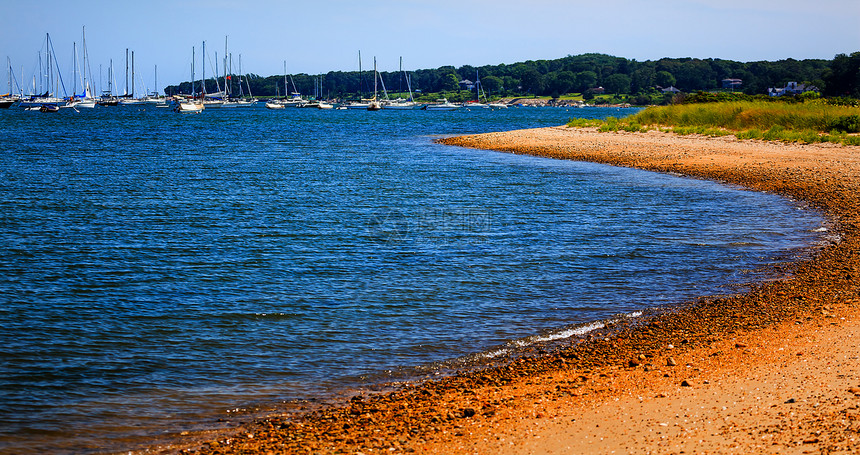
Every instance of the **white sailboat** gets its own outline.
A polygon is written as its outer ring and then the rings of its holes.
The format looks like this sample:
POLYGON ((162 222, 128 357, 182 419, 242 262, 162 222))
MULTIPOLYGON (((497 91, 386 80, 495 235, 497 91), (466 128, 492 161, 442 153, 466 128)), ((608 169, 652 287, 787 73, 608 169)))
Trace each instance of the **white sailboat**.
MULTIPOLYGON (((39 58, 40 66, 40 74, 44 75, 44 86, 40 88, 45 89, 44 93, 36 88, 36 79, 35 74, 33 80, 33 94, 27 99, 21 100, 19 106, 23 108, 39 110, 42 106, 53 106, 60 107, 66 104, 65 100, 56 96, 57 82, 63 85, 63 90, 65 93, 65 87, 59 74, 59 66, 58 69, 58 78, 54 77, 52 62, 56 62, 56 57, 52 45, 49 34, 46 34, 46 68, 44 72, 41 68, 41 53, 39 58), (34 93, 41 93, 37 95, 34 93)), ((40 86, 43 82, 41 76, 40 78, 40 86)))
POLYGON ((409 93, 409 99, 405 100, 400 98, 386 102, 383 107, 384 109, 401 110, 412 110, 417 108, 417 104, 413 100, 413 95, 411 89, 411 85, 409 77, 407 73, 403 71, 402 66, 402 56, 400 59, 400 70, 403 74, 406 80, 407 86, 409 93))
POLYGON ((362 62, 360 50, 358 54, 359 60, 358 59, 359 67, 359 83, 358 100, 354 101, 351 101, 341 105, 341 107, 351 110, 367 110, 370 105, 371 99, 363 99, 363 81, 362 62))
POLYGON ((137 106, 145 104, 144 100, 135 97, 135 79, 134 56, 134 51, 131 51, 131 90, 129 93, 128 80, 129 61, 128 58, 128 49, 126 49, 126 88, 125 93, 119 100, 118 104, 124 106, 137 106))
MULTIPOLYGON (((89 84, 87 58, 88 54, 86 45, 85 32, 85 27, 82 28, 82 70, 79 69, 79 75, 81 76, 83 89, 84 91, 82 95, 73 95, 73 96, 69 103, 69 107, 86 108, 95 108, 96 104, 96 99, 92 96, 92 92, 89 84)), ((73 56, 76 62, 76 49, 73 56)), ((75 93, 76 89, 72 91, 75 93)))
POLYGON ((481 109, 486 109, 490 107, 488 105, 481 102, 481 95, 483 95, 482 88, 481 88, 479 75, 476 69, 476 80, 475 87, 476 97, 474 101, 470 102, 464 103, 464 107, 470 108, 481 109))
POLYGON ((194 69, 195 51, 193 46, 192 49, 192 63, 191 67, 192 77, 191 79, 192 83, 192 91, 191 98, 180 98, 177 105, 174 109, 175 112, 182 113, 198 113, 203 111, 205 107, 202 100, 197 100, 194 88, 194 69))
POLYGON ((160 97, 157 89, 158 85, 157 80, 157 65, 155 65, 155 82, 156 90, 152 92, 152 94, 145 96, 143 99, 144 102, 149 105, 153 105, 157 107, 166 107, 167 105, 165 98, 160 97))

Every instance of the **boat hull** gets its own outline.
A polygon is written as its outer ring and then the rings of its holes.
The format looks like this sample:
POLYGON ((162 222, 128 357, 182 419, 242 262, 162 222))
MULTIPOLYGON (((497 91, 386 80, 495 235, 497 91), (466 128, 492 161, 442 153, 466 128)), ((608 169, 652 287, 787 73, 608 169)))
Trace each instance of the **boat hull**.
POLYGON ((39 108, 44 105, 50 105, 59 106, 67 104, 63 100, 56 98, 33 98, 35 99, 22 100, 19 105, 20 107, 25 108, 30 108, 34 107, 39 108))
POLYGON ((205 107, 202 103, 180 102, 174 109, 175 112, 182 113, 198 113, 203 111, 205 107))

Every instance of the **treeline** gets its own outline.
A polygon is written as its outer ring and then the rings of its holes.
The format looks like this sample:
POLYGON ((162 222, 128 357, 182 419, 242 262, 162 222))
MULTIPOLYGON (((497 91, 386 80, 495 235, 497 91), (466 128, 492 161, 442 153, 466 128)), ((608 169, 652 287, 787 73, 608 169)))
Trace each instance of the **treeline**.
MULTIPOLYGON (((860 97, 860 51, 849 55, 841 54, 830 60, 817 59, 744 62, 716 59, 672 58, 641 62, 602 54, 586 54, 555 59, 475 67, 466 65, 458 68, 451 66, 410 71, 408 75, 413 92, 455 92, 460 90, 460 80, 479 81, 486 96, 546 96, 557 97, 569 93, 593 93, 593 88, 602 87, 606 93, 631 95, 655 93, 657 87, 674 87, 685 92, 721 90, 723 79, 742 79, 742 85, 735 90, 751 95, 766 93, 769 87, 783 87, 790 81, 816 86, 824 96, 841 96, 860 97)), ((307 95, 316 95, 326 98, 353 98, 373 92, 373 71, 353 72, 334 71, 323 75, 294 74, 287 77, 287 89, 307 95)), ((250 75, 242 80, 245 94, 266 97, 285 94, 284 75, 265 77, 250 75)), ((398 72, 381 72, 382 81, 389 92, 404 92, 408 89, 405 74, 398 72)), ((164 91, 169 94, 191 93, 191 82, 184 82, 178 86, 169 86, 164 91)), ((206 82, 206 93, 215 93, 223 82, 210 79, 206 82)), ((229 82, 232 94, 239 94, 239 76, 232 76, 229 82)))

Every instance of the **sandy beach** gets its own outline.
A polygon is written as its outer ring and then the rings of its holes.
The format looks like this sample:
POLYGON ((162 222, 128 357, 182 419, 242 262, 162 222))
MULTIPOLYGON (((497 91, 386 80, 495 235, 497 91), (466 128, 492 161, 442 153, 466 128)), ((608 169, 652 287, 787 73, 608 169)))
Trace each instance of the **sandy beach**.
POLYGON ((830 241, 809 257, 777 266, 778 279, 755 284, 749 292, 740 295, 707 297, 630 323, 613 325, 552 346, 534 345, 521 359, 424 383, 406 385, 387 393, 357 395, 339 405, 291 416, 275 415, 244 422, 227 431, 177 436, 173 443, 152 448, 148 453, 250 454, 341 453, 433 454, 656 453, 852 453, 860 450, 860 175, 860 148, 826 144, 801 145, 673 135, 668 133, 599 133, 594 130, 555 127, 443 139, 444 144, 624 166, 709 179, 782 195, 810 204, 832 220, 830 241))

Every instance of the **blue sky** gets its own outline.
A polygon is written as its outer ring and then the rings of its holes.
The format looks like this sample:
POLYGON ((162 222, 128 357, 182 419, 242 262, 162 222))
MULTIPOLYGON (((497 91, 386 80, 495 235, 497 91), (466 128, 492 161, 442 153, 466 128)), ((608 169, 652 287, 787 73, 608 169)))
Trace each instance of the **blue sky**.
MULTIPOLYGON (((670 57, 718 58, 745 61, 817 58, 830 59, 838 53, 860 52, 860 0, 752 0, 664 1, 604 0, 600 1, 556 0, 511 1, 507 0, 351 0, 294 1, 290 0, 150 0, 146 1, 54 0, 24 1, 2 0, 4 25, 0 30, 0 57, 10 57, 16 76, 32 83, 33 74, 38 72, 38 54, 49 32, 65 79, 71 79, 73 41, 80 44, 84 25, 92 71, 98 80, 100 63, 104 80, 112 57, 119 84, 124 85, 125 49, 134 50, 137 78, 152 91, 157 64, 159 87, 190 79, 192 45, 197 48, 197 77, 200 73, 201 44, 205 39, 207 48, 206 75, 212 74, 216 51, 223 58, 225 35, 236 66, 241 53, 243 71, 262 75, 283 74, 284 59, 289 73, 323 73, 333 70, 358 70, 358 51, 362 54, 364 68, 370 68, 375 55, 381 70, 397 71, 402 56, 405 69, 434 68, 444 65, 481 65, 556 58, 590 52, 604 53, 642 61, 670 57)), ((7 91, 7 70, 0 79, 0 93, 7 91)))

